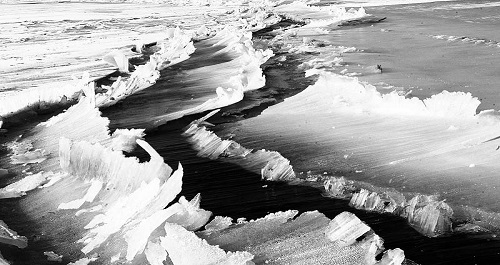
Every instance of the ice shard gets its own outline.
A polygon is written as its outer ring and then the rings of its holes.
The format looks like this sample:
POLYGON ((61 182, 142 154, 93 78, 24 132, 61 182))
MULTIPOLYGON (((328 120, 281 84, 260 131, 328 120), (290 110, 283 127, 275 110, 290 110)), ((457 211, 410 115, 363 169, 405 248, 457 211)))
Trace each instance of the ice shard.
POLYGON ((123 52, 120 51, 115 49, 109 53, 104 56, 103 59, 106 62, 116 67, 120 72, 127 73, 129 72, 129 63, 128 59, 123 52))

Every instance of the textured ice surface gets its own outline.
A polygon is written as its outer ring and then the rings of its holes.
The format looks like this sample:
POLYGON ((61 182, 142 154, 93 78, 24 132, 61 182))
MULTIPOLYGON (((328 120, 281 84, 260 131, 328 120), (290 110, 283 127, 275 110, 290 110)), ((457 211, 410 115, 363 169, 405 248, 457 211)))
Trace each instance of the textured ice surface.
MULTIPOLYGON (((305 212, 298 216, 296 211, 288 211, 274 213, 253 221, 234 224, 217 229, 218 225, 207 224, 207 230, 199 232, 198 235, 205 239, 211 244, 216 244, 224 249, 234 251, 245 250, 255 255, 253 261, 257 264, 263 263, 268 264, 378 264, 375 256, 383 251, 382 241, 370 228, 351 213, 343 212, 331 220, 318 212, 305 212)), ((386 254, 388 258, 392 255, 394 264, 400 264, 405 259, 402 251, 398 249, 392 254, 386 254)), ((218 223, 220 219, 213 221, 218 223)))

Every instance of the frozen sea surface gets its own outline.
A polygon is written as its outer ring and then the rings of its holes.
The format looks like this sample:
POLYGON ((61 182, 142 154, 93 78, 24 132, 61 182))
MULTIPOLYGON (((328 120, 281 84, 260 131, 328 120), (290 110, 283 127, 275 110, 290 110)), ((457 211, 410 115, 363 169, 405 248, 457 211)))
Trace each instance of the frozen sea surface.
MULTIPOLYGON (((81 104, 46 123, 38 124, 57 114, 61 109, 36 109, 5 120, 0 161, 0 183, 5 186, 26 177, 41 185, 54 182, 53 186, 38 190, 34 184, 3 191, 2 196, 27 196, 2 200, 0 218, 21 235, 28 236, 28 249, 0 245, 2 255, 16 264, 41 264, 48 261, 44 250, 64 254, 64 262, 74 261, 93 250, 92 245, 102 239, 109 244, 97 249, 89 259, 125 261, 124 248, 132 249, 132 237, 149 222, 156 222, 181 205, 193 211, 173 219, 181 223, 200 219, 207 213, 178 202, 163 210, 176 193, 152 201, 143 208, 124 207, 122 212, 135 215, 115 234, 106 229, 83 227, 99 220, 115 230, 113 220, 121 224, 120 214, 113 216, 120 202, 146 203, 149 195, 162 196, 162 188, 154 189, 154 184, 174 186, 170 166, 181 162, 184 173, 181 195, 190 199, 202 193, 201 207, 220 216, 255 219, 277 211, 296 209, 302 212, 317 210, 332 218, 344 211, 352 211, 384 239, 386 249, 402 248, 410 265, 412 260, 420 264, 495 264, 499 259, 497 236, 500 230, 498 195, 499 123, 497 109, 500 60, 499 3, 491 1, 452 1, 403 5, 376 6, 390 1, 346 1, 343 6, 366 6, 366 10, 323 9, 329 0, 309 7, 304 2, 287 5, 291 0, 273 8, 280 14, 259 13, 216 3, 195 5, 187 8, 166 4, 76 3, 1 5, 11 11, 0 19, 5 28, 0 54, 6 63, 0 67, 4 99, 25 89, 49 89, 71 83, 71 75, 90 70, 100 93, 119 78, 130 78, 130 73, 117 73, 116 67, 100 60, 109 50, 118 49, 135 65, 146 63, 153 54, 163 54, 156 41, 173 36, 173 25, 195 34, 194 51, 159 72, 159 78, 101 113, 91 105, 81 104), (247 148, 277 151, 290 163, 298 180, 288 184, 265 181, 260 178, 275 169, 270 161, 252 161, 262 153, 231 157, 232 145, 227 153, 203 158, 205 152, 230 142, 217 142, 216 136, 237 142, 247 148), (146 140, 168 164, 164 166, 151 149, 137 150, 126 157, 137 156, 142 163, 151 157, 160 171, 138 165, 129 172, 122 166, 133 163, 120 155, 109 161, 108 146, 132 145, 143 136, 137 131, 115 136, 113 130, 133 127, 146 128, 146 140), (223 107, 218 115, 201 124, 216 133, 214 146, 202 146, 185 134, 186 127, 205 111, 223 107), (352 182, 355 188, 342 198, 335 189, 325 190, 323 180, 352 182), (373 192, 370 203, 357 204, 348 200, 366 191, 373 192), (58 171, 60 166, 69 176, 57 183, 56 175, 36 175, 42 171, 58 171), (232 27, 220 36, 225 24, 236 24, 252 30, 253 37, 232 27), (84 207, 80 212, 56 210, 63 207, 84 207), (144 185, 136 178, 143 171, 159 173, 144 175, 144 185), (127 191, 143 191, 143 197, 130 197, 127 191), (116 171, 132 177, 120 182, 116 171), (388 200, 406 198, 400 205, 388 200), (382 196, 382 203, 369 204, 382 196), (59 155, 68 161, 59 165, 59 155), (277 25, 272 22, 289 17, 277 25)), ((161 232, 153 229, 147 253, 160 246, 161 232)), ((251 247, 240 249, 226 246, 225 251, 250 251, 251 247)), ((145 259, 140 254, 134 263, 145 259)))

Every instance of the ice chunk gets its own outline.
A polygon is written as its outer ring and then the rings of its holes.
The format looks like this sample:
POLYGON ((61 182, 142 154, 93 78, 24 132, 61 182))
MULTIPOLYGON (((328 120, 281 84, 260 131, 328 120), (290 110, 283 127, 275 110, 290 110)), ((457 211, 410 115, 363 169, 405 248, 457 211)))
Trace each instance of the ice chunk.
MULTIPOLYGON (((125 235, 125 239, 128 244, 127 259, 132 261, 136 254, 142 252, 146 246, 150 234, 170 216, 183 211, 182 206, 178 204, 163 210, 177 195, 181 191, 183 170, 180 163, 177 170, 172 174, 172 169, 164 163, 163 158, 148 144, 144 140, 136 139, 137 143, 150 154, 151 158, 149 162, 140 163, 136 158, 124 157, 122 152, 114 151, 99 144, 92 144, 85 142, 75 142, 62 138, 60 142, 60 164, 62 169, 71 176, 93 183, 83 198, 62 206, 79 207, 84 201, 92 201, 99 191, 99 202, 101 207, 90 209, 94 211, 99 211, 84 228, 89 230, 79 242, 84 244, 82 251, 87 254, 103 244, 114 234, 118 232, 125 235)), ((199 200, 195 200, 193 207, 198 205, 199 200)))
POLYGON ((343 212, 335 217, 329 224, 324 234, 332 241, 336 241, 345 246, 350 245, 356 242, 356 239, 360 237, 370 231, 371 229, 358 218, 354 214, 347 212, 343 212))
POLYGON ((122 78, 118 78, 111 86, 102 87, 108 90, 106 93, 101 93, 96 95, 96 105, 101 108, 109 107, 115 104, 121 100, 156 83, 157 80, 160 76, 160 74, 156 67, 156 61, 153 59, 147 63, 143 65, 137 66, 135 70, 127 80, 122 80, 122 78))
POLYGON ((9 229, 9 228, 6 223, 1 220, 0 221, 0 243, 2 243, 16 246, 19 248, 23 248, 27 247, 28 242, 27 238, 23 236, 19 236, 14 230, 9 229))
POLYGON ((174 29, 172 28, 167 29, 167 39, 157 44, 160 48, 160 50, 150 57, 157 63, 156 69, 161 70, 167 67, 178 63, 188 59, 192 53, 194 53, 195 49, 190 35, 187 34, 178 27, 174 29))
POLYGON ((190 231, 196 231, 207 223, 212 214, 212 212, 201 209, 200 206, 201 195, 197 194, 191 201, 187 201, 184 196, 181 196, 178 203, 179 209, 175 214, 167 219, 167 222, 172 223, 178 224, 190 231))
POLYGON ((122 151, 129 152, 133 151, 136 145, 136 140, 141 139, 145 136, 144 129, 118 129, 113 132, 112 136, 111 149, 117 151, 122 151))
POLYGON ((168 253, 173 264, 189 264, 193 265, 224 264, 230 265, 247 264, 254 264, 252 261, 253 255, 247 252, 226 252, 218 247, 216 246, 209 245, 206 241, 199 238, 192 232, 186 230, 181 226, 174 224, 166 223, 165 226, 166 237, 160 237, 161 245, 168 253))
POLYGON ((254 154, 258 155, 262 154, 263 159, 269 159, 265 167, 261 169, 261 175, 262 179, 269 180, 290 180, 295 178, 295 174, 291 165, 290 166, 290 161, 282 156, 277 152, 271 152, 264 150, 259 150, 254 154))
POLYGON ((362 189, 358 192, 354 193, 350 201, 350 205, 356 208, 361 209, 380 212, 382 213, 386 212, 398 214, 406 205, 406 201, 405 197, 401 193, 395 192, 387 192, 389 191, 379 193, 375 192, 371 192, 365 189, 362 189))
POLYGON ((329 177, 329 178, 325 180, 324 179, 323 186, 328 195, 339 198, 343 198, 352 195, 353 190, 354 188, 351 183, 350 183, 343 177, 337 178, 333 177, 329 177))
POLYGON ((26 192, 30 191, 48 182, 50 178, 54 177, 54 174, 51 172, 46 173, 44 172, 39 172, 39 173, 27 176, 20 180, 5 187, 0 190, 0 198, 9 198, 20 197, 26 195, 26 192))
POLYGON ((46 256, 48 261, 57 262, 62 262, 63 255, 59 255, 52 251, 46 251, 42 253, 46 256))
POLYGON ((375 264, 379 265, 398 265, 402 264, 405 258, 404 251, 398 248, 394 249, 392 249, 387 251, 383 254, 382 259, 375 264))
POLYGON ((124 54, 122 51, 118 50, 115 49, 104 56, 103 59, 106 62, 118 68, 120 72, 127 73, 129 72, 129 63, 128 59, 124 54))
POLYGON ((404 213, 403 214, 408 220, 411 225, 420 232, 430 237, 438 236, 450 232, 452 229, 452 225, 451 218, 453 214, 453 210, 443 201, 438 201, 435 196, 417 195, 409 201, 404 213))
POLYGON ((205 231, 209 232, 214 231, 216 231, 224 229, 228 227, 232 224, 232 218, 228 217, 216 216, 212 221, 205 225, 205 231))
POLYGON ((163 261, 167 260, 168 254, 165 249, 161 246, 160 242, 155 242, 149 241, 146 247, 145 252, 146 258, 150 265, 164 265, 163 261))
POLYGON ((88 265, 89 263, 97 260, 97 258, 93 257, 94 258, 89 258, 86 257, 82 258, 74 262, 69 263, 68 265, 88 265))
POLYGON ((67 139, 61 138, 59 154, 61 168, 66 172, 84 179, 90 180, 94 179, 102 181, 108 188, 112 188, 121 194, 125 193, 140 186, 142 182, 148 182, 158 177, 161 178, 162 183, 169 177, 172 170, 154 150, 148 144, 141 140, 136 140, 140 145, 146 147, 152 157, 151 161, 144 163, 139 163, 137 159, 132 157, 124 157, 121 152, 113 151, 99 144, 91 144, 87 142, 72 142, 67 139), (136 177, 139 173, 140 178, 136 177))

